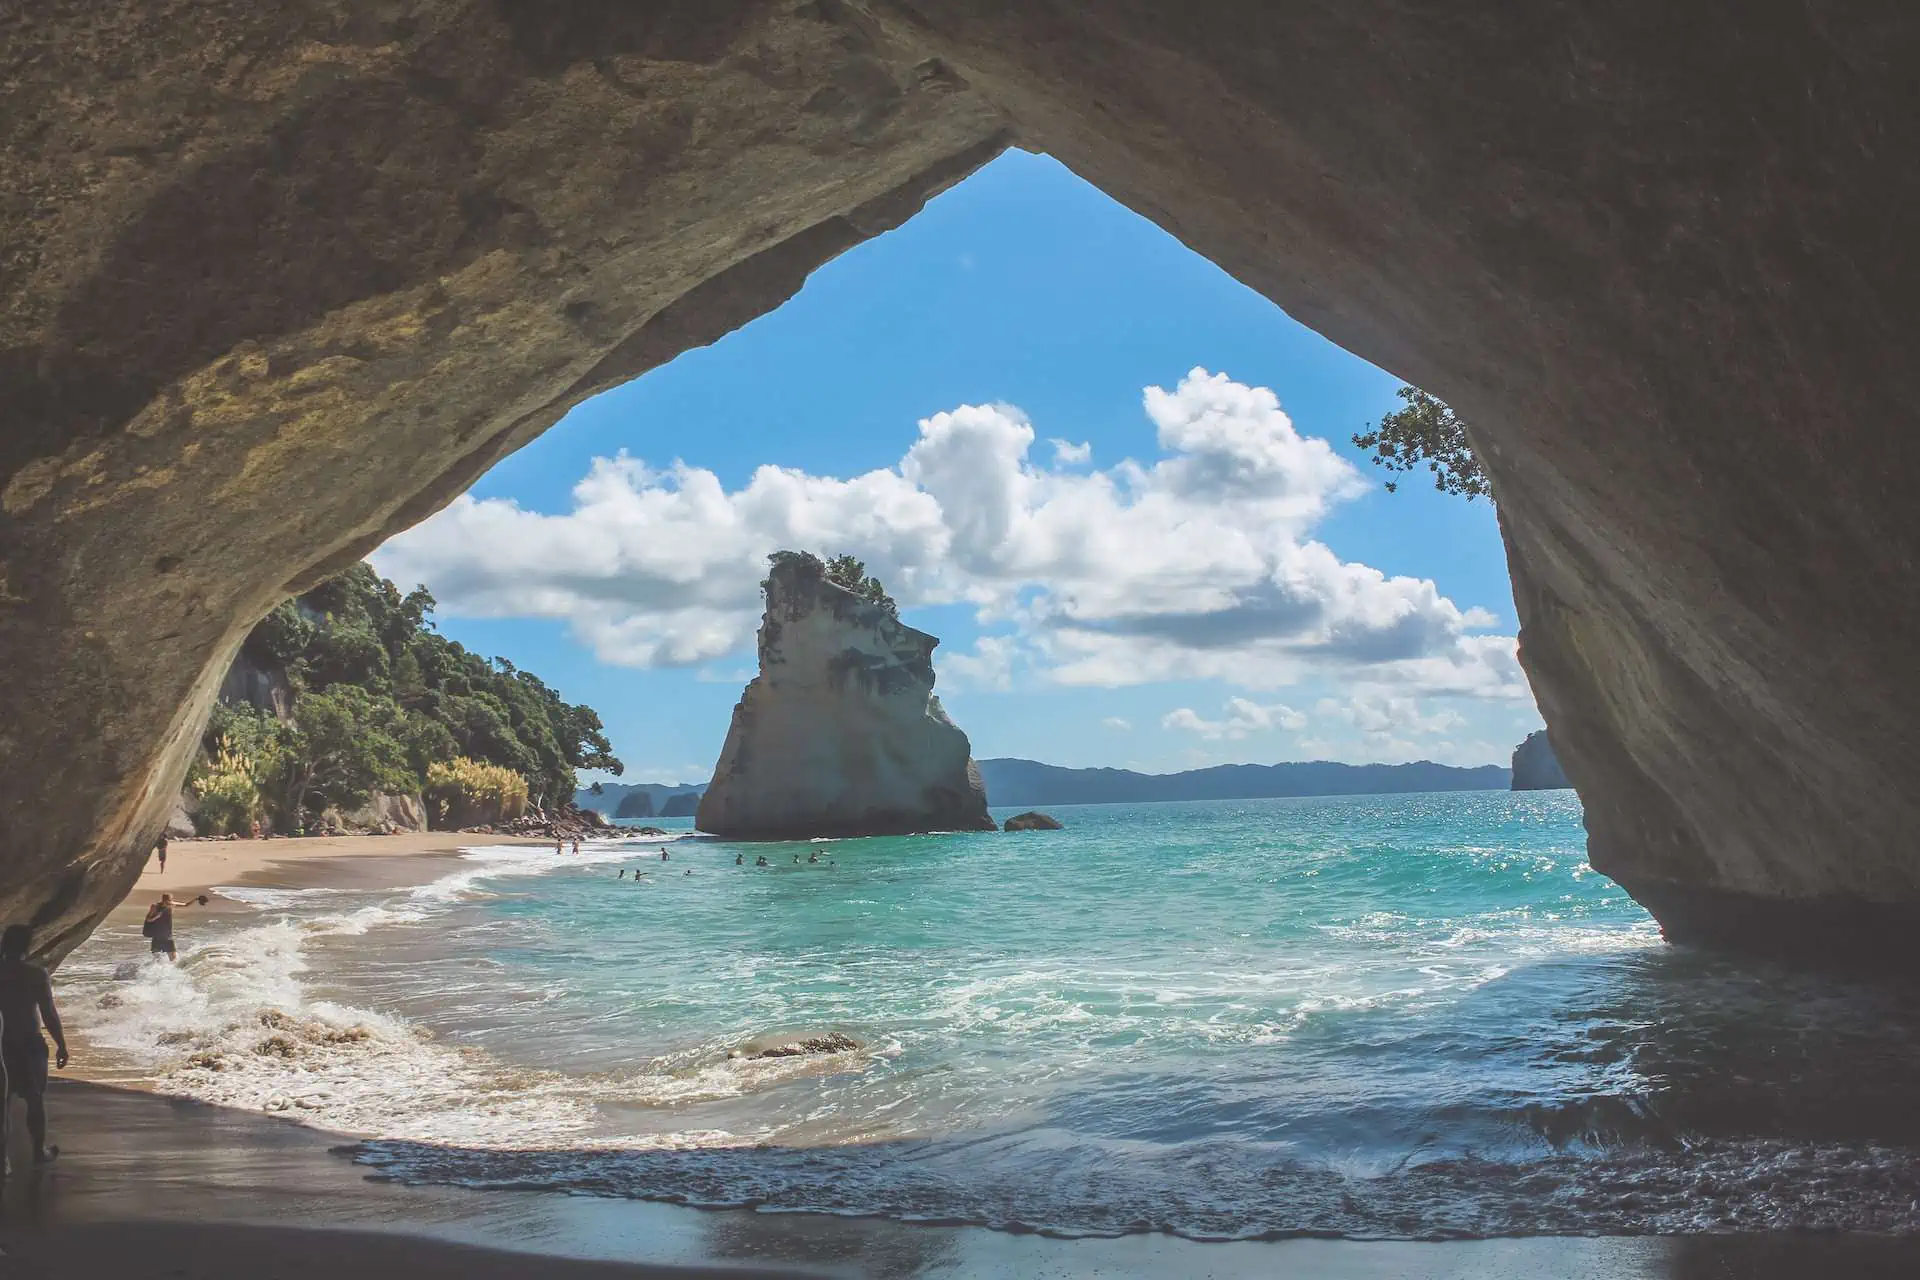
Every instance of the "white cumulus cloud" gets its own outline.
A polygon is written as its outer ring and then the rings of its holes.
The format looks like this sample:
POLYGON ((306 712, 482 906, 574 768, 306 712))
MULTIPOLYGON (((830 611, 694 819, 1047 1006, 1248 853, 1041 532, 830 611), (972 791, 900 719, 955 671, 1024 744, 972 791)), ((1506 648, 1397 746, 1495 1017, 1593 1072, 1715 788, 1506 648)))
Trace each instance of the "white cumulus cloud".
POLYGON ((970 653, 941 652, 941 670, 984 687, 1007 687, 1018 668, 1059 683, 1109 686, 1214 677, 1246 689, 1279 689, 1314 674, 1359 678, 1406 696, 1441 694, 1528 698, 1510 636, 1482 635, 1492 616, 1451 602, 1430 580, 1395 576, 1341 558, 1311 533, 1331 508, 1367 490, 1368 482, 1324 441, 1299 434, 1272 391, 1195 368, 1174 388, 1147 387, 1142 400, 1164 456, 1090 469, 1091 447, 1054 439, 1052 466, 1034 460, 1035 427, 1012 405, 965 405, 926 418, 897 465, 844 479, 767 466, 731 491, 711 471, 677 462, 660 468, 626 455, 595 460, 563 513, 532 512, 510 500, 462 498, 376 553, 379 570, 405 584, 425 582, 450 614, 563 618, 604 662, 637 666, 700 666, 751 649, 766 555, 783 547, 859 554, 905 606, 968 604, 990 631, 970 653))
POLYGON ((1163 717, 1161 723, 1164 728, 1193 732, 1207 739, 1240 739, 1254 733, 1275 730, 1297 731, 1307 726, 1308 720, 1305 715, 1283 704, 1260 704, 1243 697, 1232 697, 1225 702, 1223 718, 1215 720, 1205 719, 1189 707, 1178 708, 1163 717))

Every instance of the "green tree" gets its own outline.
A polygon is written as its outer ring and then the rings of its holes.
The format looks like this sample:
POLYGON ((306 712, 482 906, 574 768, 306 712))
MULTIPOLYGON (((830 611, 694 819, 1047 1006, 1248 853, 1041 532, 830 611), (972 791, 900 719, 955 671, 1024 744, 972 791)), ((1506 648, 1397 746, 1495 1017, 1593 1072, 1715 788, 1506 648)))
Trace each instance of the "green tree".
POLYGON ((849 553, 830 558, 824 564, 826 580, 846 589, 897 616, 897 605, 878 579, 867 574, 864 562, 849 553))
POLYGON ((359 805, 372 791, 417 791, 431 768, 463 757, 520 774, 536 802, 549 806, 572 801, 580 767, 622 773, 597 713, 589 706, 569 704, 536 676, 503 659, 489 660, 436 633, 432 617, 435 601, 423 587, 406 594, 360 563, 274 610, 246 641, 256 662, 283 665, 295 695, 289 722, 241 706, 217 708, 204 744, 209 755, 222 740, 244 759, 268 806, 285 824, 303 808, 359 805))
POLYGON ((405 715, 392 701, 349 683, 301 698, 295 711, 300 747, 300 801, 315 809, 333 805, 348 809, 365 803, 374 792, 418 793, 422 780, 412 769, 404 739, 407 728, 405 715))
MULTIPOLYGON (((1372 463, 1394 473, 1411 471, 1424 462, 1434 476, 1436 490, 1473 498, 1491 495, 1487 479, 1471 447, 1465 426, 1445 403, 1413 386, 1403 386, 1396 392, 1404 407, 1384 416, 1372 430, 1352 436, 1356 446, 1373 452, 1372 463)), ((1397 492, 1397 481, 1386 481, 1386 491, 1397 492)))

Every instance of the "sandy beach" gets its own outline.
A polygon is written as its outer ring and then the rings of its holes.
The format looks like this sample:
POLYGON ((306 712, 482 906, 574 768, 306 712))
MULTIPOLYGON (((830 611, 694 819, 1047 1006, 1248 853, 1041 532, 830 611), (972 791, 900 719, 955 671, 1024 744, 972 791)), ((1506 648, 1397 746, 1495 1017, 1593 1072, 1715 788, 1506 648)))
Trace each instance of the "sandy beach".
MULTIPOLYGON (((171 842, 165 872, 151 858, 130 896, 108 918, 109 923, 137 922, 148 904, 163 890, 180 899, 211 892, 221 885, 291 888, 385 888, 424 883, 433 878, 436 862, 457 856, 459 849, 481 845, 551 845, 542 838, 431 831, 385 835, 223 840, 178 840, 171 842)), ((205 909, 215 912, 250 911, 250 907, 215 896, 205 909)))

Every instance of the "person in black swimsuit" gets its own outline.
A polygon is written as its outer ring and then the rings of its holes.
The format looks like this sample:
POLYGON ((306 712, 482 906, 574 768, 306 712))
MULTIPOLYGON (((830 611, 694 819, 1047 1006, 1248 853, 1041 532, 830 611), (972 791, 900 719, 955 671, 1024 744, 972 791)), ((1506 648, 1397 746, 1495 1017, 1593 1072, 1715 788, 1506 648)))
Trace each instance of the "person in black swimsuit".
POLYGON ((170 894, 163 892, 158 901, 151 906, 143 923, 143 934, 150 939, 152 955, 166 954, 171 962, 178 959, 173 935, 173 911, 176 906, 191 905, 206 905, 209 899, 205 894, 200 895, 190 903, 175 903, 170 894))
MULTIPOLYGON (((44 1098, 49 1066, 49 1049, 39 1030, 42 1018, 58 1052, 53 1063, 63 1069, 70 1057, 46 970, 26 959, 31 940, 31 928, 16 923, 0 933, 0 1063, 4 1063, 6 1086, 0 1104, 0 1152, 4 1152, 10 1135, 11 1100, 15 1095, 25 1099, 34 1165, 44 1165, 58 1156, 58 1148, 47 1146, 44 1098)), ((0 1174, 11 1170, 0 1161, 0 1174)))

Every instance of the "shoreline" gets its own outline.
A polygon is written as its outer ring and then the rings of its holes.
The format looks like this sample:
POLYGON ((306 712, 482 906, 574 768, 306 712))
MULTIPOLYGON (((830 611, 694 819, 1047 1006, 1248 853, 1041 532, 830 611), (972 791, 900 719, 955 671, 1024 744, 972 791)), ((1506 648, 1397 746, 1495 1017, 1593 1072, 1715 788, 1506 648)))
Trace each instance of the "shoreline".
POLYGON ((474 1190, 381 1182, 337 1153, 337 1137, 287 1120, 109 1086, 56 1079, 49 1096, 52 1137, 66 1150, 50 1171, 28 1172, 16 1147, 16 1174, 0 1190, 0 1277, 111 1276, 118 1280, 222 1280, 269 1275, 294 1280, 349 1274, 361 1280, 502 1280, 534 1274, 559 1280, 677 1280, 681 1277, 872 1277, 876 1280, 972 1280, 1036 1274, 1059 1280, 1138 1280, 1173 1275, 1245 1280, 1281 1275, 1330 1280, 1542 1280, 1592 1276, 1620 1280, 1696 1280, 1715 1276, 1791 1280, 1818 1273, 1881 1280, 1920 1273, 1920 1238, 1756 1232, 1692 1237, 1546 1236, 1439 1242, 1314 1239, 1204 1243, 1157 1235, 1064 1239, 973 1227, 735 1209, 718 1210, 531 1190, 474 1190))
POLYGON ((222 840, 177 840, 169 843, 168 867, 164 873, 151 858, 129 895, 102 922, 109 925, 139 923, 148 904, 161 892, 170 892, 179 900, 206 893, 213 899, 203 910, 215 915, 253 911, 252 906, 216 895, 217 887, 367 889, 415 887, 433 880, 431 867, 470 848, 489 846, 543 846, 553 843, 545 838, 450 831, 428 831, 393 834, 222 840))

